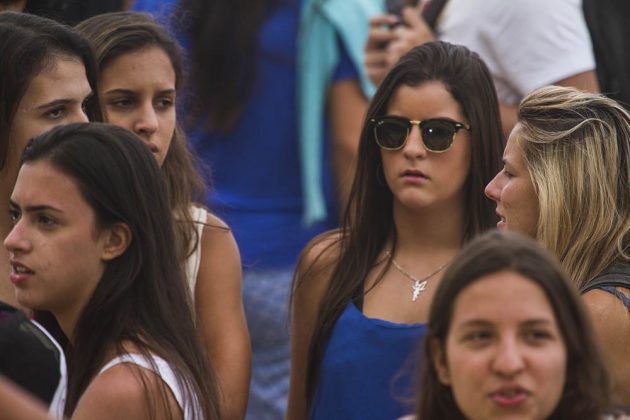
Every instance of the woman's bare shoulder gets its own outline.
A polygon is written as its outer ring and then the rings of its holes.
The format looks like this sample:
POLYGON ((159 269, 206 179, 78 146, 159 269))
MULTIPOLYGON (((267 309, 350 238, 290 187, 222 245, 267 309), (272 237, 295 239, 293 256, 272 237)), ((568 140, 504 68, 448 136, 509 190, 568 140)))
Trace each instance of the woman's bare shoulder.
POLYGON ((339 230, 333 230, 321 234, 314 238, 308 243, 299 256, 296 271, 296 287, 304 286, 310 288, 309 284, 318 288, 322 286, 322 282, 327 284, 339 258, 341 249, 342 235, 339 230))

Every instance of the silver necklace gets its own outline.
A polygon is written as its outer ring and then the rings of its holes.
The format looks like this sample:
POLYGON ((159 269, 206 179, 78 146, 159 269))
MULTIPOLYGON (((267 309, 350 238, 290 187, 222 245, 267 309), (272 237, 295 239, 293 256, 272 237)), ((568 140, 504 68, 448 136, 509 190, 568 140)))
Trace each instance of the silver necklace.
POLYGON ((426 287, 428 279, 429 279, 444 269, 450 262, 450 260, 445 263, 439 267, 433 272, 426 276, 422 278, 418 278, 414 276, 397 263, 390 251, 387 251, 386 254, 391 260, 394 267, 402 274, 409 279, 414 282, 412 289, 412 301, 416 301, 422 291, 424 291, 426 287))

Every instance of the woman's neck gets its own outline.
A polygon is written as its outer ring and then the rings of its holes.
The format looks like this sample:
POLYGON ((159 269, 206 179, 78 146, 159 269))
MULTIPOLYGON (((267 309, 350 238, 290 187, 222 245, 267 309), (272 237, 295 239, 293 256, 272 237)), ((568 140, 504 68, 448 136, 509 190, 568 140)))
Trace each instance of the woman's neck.
POLYGON ((428 255, 457 252, 464 242, 464 213, 463 206, 450 206, 450 208, 438 207, 428 208, 421 211, 405 208, 394 204, 393 215, 397 233, 396 249, 398 254, 428 255))

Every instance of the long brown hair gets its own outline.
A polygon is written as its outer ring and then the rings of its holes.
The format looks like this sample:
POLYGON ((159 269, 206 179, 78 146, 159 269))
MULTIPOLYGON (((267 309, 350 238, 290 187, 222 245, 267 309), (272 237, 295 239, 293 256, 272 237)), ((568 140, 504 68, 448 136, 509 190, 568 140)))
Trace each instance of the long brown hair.
POLYGON ((210 129, 226 132, 232 128, 252 93, 257 81, 259 54, 259 31, 265 20, 281 1, 279 0, 180 0, 175 18, 179 31, 186 35, 190 42, 190 66, 187 92, 195 95, 189 105, 190 118, 186 123, 194 124, 201 121, 210 129))
MULTIPOLYGON (((113 345, 119 354, 127 353, 122 344, 128 341, 151 362, 151 355, 160 356, 171 365, 188 404, 199 405, 204 419, 219 419, 218 389, 205 350, 195 326, 181 262, 172 251, 174 236, 173 216, 167 200, 166 188, 155 158, 134 134, 120 127, 97 123, 83 123, 58 127, 32 140, 23 155, 22 163, 45 161, 75 181, 84 200, 95 210, 97 228, 105 228, 121 223, 129 227, 132 239, 124 253, 107 264, 103 275, 80 315, 67 347, 68 365, 68 388, 65 415, 71 416, 82 394, 106 362, 107 350, 113 345)), ((149 410, 168 407, 165 394, 155 396, 146 391, 149 410)))
MULTIPOLYGON (((180 88, 183 81, 183 69, 180 47, 154 20, 149 14, 133 12, 117 12, 98 15, 79 23, 76 28, 90 43, 93 49, 99 72, 107 67, 112 61, 121 56, 154 46, 160 48, 169 57, 176 76, 175 87, 180 88)), ((177 221, 177 249, 181 258, 184 259, 196 250, 199 240, 195 222, 192 218, 190 208, 192 202, 205 202, 205 183, 197 171, 200 165, 189 150, 183 129, 176 127, 172 141, 162 167, 162 172, 166 178, 169 200, 177 221)))
POLYGON ((532 240, 510 232, 492 231, 472 241, 461 252, 447 270, 434 296, 429 315, 429 327, 425 338, 418 411, 418 418, 423 420, 466 419, 455 402, 451 388, 441 383, 434 362, 433 346, 437 344, 444 355, 456 298, 462 290, 484 276, 503 271, 515 272, 529 279, 543 290, 554 312, 567 352, 566 377, 562 397, 549 419, 569 419, 598 420, 607 402, 609 384, 605 368, 596 344, 589 320, 563 269, 532 240))
MULTIPOLYGON (((464 241, 468 240, 477 234, 493 226, 497 221, 494 208, 489 200, 485 199, 483 193, 485 186, 499 170, 503 146, 497 98, 490 74, 486 66, 478 56, 464 47, 442 42, 431 42, 415 48, 406 54, 383 80, 369 106, 360 139, 358 157, 358 164, 338 240, 333 245, 339 248, 339 256, 334 268, 329 285, 322 300, 309 348, 307 372, 306 397, 309 404, 314 395, 322 357, 332 330, 337 320, 353 297, 362 294, 365 280, 388 239, 395 245, 396 233, 392 212, 393 195, 382 181, 383 177, 380 151, 374 139, 371 120, 385 114, 390 100, 400 86, 417 86, 429 81, 440 81, 461 106, 464 114, 471 126, 471 165, 465 187, 466 214, 464 224, 464 241)), ((296 288, 313 273, 308 267, 302 277, 293 281, 296 288)), ((326 240, 326 235, 313 241, 307 249, 322 240, 326 240)), ((379 274, 378 282, 389 266, 379 274)))

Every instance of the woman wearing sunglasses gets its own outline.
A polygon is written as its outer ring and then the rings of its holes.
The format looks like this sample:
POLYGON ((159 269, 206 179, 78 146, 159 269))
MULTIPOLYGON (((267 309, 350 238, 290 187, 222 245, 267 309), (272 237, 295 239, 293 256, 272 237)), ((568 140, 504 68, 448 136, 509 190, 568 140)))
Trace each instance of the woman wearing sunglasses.
POLYGON ((289 419, 342 418, 347 419, 396 418, 414 410, 399 399, 414 392, 408 373, 416 372, 407 362, 425 332, 429 306, 443 271, 464 243, 496 223, 496 217, 490 201, 482 197, 484 185, 499 166, 502 141, 497 99, 489 72, 479 57, 464 47, 437 42, 416 47, 403 57, 383 81, 369 107, 360 140, 358 164, 342 228, 316 238, 302 254, 295 277, 292 322, 292 359, 289 419))
POLYGON ((627 354, 630 346, 630 167, 630 114, 618 103, 602 96, 561 87, 546 87, 533 92, 519 104, 518 122, 509 137, 504 154, 504 167, 486 188, 486 195, 496 202, 496 212, 500 216, 499 229, 515 230, 535 238, 550 252, 558 258, 570 277, 575 289, 580 291, 592 318, 613 382, 611 401, 616 406, 630 407, 630 365, 627 354))

